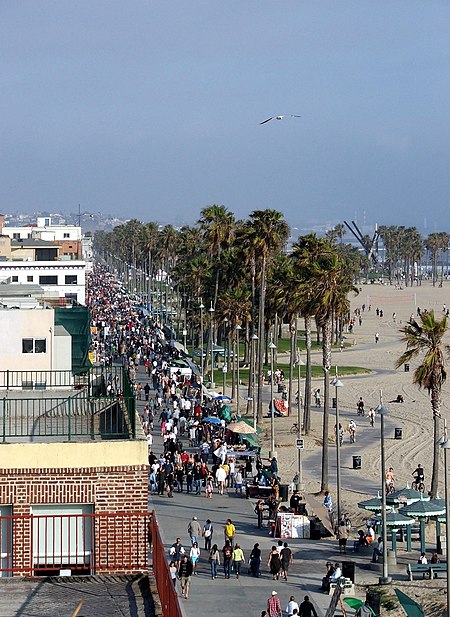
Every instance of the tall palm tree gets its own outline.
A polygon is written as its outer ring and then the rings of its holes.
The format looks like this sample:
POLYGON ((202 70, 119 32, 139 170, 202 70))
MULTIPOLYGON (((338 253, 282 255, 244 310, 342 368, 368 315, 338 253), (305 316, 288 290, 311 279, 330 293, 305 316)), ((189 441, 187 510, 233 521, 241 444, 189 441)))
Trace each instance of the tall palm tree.
POLYGON ((259 340, 257 365, 258 377, 257 418, 258 422, 262 422, 263 413, 262 400, 262 394, 264 382, 263 364, 264 360, 264 336, 266 281, 267 271, 274 256, 283 248, 289 237, 289 226, 281 213, 275 210, 268 209, 264 210, 256 210, 251 213, 246 235, 247 240, 252 248, 259 271, 259 300, 258 333, 259 340))
POLYGON ((395 363, 396 368, 422 355, 421 363, 415 370, 413 374, 413 383, 421 389, 426 389, 430 396, 433 419, 433 464, 431 484, 431 497, 436 498, 438 490, 439 472, 439 448, 438 441, 440 437, 441 399, 442 387, 446 380, 445 355, 449 353, 450 347, 442 343, 448 327, 448 321, 445 315, 439 320, 435 318, 434 310, 422 311, 418 321, 413 319, 399 331, 404 334, 402 341, 406 343, 406 350, 395 363))

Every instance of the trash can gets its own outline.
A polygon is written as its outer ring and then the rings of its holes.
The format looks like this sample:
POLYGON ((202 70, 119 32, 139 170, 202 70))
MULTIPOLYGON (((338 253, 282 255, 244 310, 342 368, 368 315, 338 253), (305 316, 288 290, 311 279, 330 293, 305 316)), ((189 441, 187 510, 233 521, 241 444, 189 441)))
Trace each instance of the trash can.
POLYGON ((289 501, 288 500, 288 485, 286 484, 280 484, 279 487, 279 499, 283 502, 289 501))
POLYGON ((405 363, 404 366, 404 372, 409 372, 410 368, 410 364, 409 363, 405 363))
POLYGON ((321 525, 320 520, 311 520, 310 523, 310 539, 315 540, 320 540, 321 538, 321 525))
POLYGON ((342 576, 349 579, 354 583, 355 583, 355 562, 351 561, 343 561, 342 564, 342 576))
POLYGON ((337 408, 337 400, 334 396, 332 399, 332 408, 335 409, 337 408))
POLYGON ((353 456, 353 469, 361 469, 362 464, 361 461, 361 456, 353 456))
POLYGON ((402 438, 402 428, 395 428, 394 431, 394 438, 397 440, 401 440, 402 438))
POLYGON ((369 587, 366 591, 366 601, 368 605, 373 611, 375 617, 380 617, 381 611, 381 596, 379 591, 369 587))

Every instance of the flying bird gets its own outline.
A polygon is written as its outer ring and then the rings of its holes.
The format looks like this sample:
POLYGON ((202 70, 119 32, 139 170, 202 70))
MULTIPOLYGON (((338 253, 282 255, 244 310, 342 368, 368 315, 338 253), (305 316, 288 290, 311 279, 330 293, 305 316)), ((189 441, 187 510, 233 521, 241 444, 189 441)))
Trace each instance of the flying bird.
POLYGON ((298 118, 302 116, 291 114, 283 114, 285 115, 281 115, 273 116, 259 123, 261 125, 266 123, 274 119, 278 120, 282 120, 286 117, 293 117, 298 118))

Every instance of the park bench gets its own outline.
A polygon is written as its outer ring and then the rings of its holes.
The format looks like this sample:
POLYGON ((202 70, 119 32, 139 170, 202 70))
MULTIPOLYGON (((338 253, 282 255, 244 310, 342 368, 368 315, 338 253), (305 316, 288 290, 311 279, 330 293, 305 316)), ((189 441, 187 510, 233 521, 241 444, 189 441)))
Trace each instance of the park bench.
MULTIPOLYGON (((340 585, 341 585, 342 595, 347 596, 355 596, 355 590, 354 585, 349 578, 342 577, 339 581, 340 585)), ((333 595, 335 588, 337 584, 335 581, 330 583, 329 595, 333 595)))
POLYGON ((412 581, 414 573, 422 573, 423 578, 437 578, 439 572, 447 573, 447 563, 437 563, 433 564, 407 564, 407 573, 410 581, 412 581))

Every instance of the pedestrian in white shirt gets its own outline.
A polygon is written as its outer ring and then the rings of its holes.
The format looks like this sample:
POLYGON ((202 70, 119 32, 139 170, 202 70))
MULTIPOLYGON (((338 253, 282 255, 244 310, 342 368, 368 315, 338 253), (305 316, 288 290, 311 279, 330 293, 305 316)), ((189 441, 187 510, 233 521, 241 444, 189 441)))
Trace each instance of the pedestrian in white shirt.
POLYGON ((295 600, 295 596, 291 596, 289 601, 286 607, 285 612, 286 612, 288 616, 292 616, 294 613, 294 609, 296 609, 298 614, 299 609, 299 605, 298 604, 295 600))

